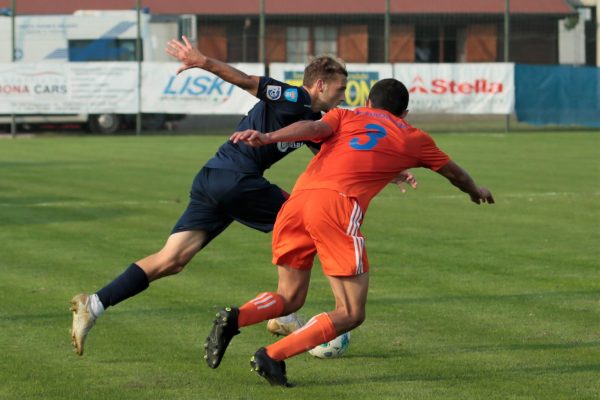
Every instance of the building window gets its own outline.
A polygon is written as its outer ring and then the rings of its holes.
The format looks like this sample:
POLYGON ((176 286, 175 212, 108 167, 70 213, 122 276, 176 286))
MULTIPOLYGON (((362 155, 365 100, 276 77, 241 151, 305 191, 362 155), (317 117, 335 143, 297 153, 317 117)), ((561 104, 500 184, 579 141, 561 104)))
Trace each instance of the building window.
POLYGON ((415 61, 425 63, 434 63, 439 62, 439 28, 436 26, 417 26, 415 34, 415 61))
POLYGON ((287 27, 286 38, 287 62, 296 63, 305 63, 310 53, 310 27, 287 27))
POLYGON ((306 63, 309 57, 325 54, 336 56, 338 52, 338 27, 322 26, 311 27, 301 26, 296 27, 287 27, 286 36, 287 62, 296 63, 306 63))
POLYGON ((330 55, 337 55, 338 50, 337 46, 338 32, 337 27, 314 27, 314 37, 315 55, 329 54, 330 55))

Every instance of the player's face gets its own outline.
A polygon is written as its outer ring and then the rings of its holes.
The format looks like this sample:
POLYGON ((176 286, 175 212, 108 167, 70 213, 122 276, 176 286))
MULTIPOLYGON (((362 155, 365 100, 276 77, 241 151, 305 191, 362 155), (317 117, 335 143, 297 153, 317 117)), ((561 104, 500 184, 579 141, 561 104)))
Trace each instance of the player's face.
POLYGON ((323 111, 328 111, 331 109, 336 107, 344 101, 345 97, 345 93, 347 82, 346 76, 340 74, 336 74, 334 78, 328 81, 323 82, 323 87, 321 92, 319 96, 322 104, 323 104, 323 111))

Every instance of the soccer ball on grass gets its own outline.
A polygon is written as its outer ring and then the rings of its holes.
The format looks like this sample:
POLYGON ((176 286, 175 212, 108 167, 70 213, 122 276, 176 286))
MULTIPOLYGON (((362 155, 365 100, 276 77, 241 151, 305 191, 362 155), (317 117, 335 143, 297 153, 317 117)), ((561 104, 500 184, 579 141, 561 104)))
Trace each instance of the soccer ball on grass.
POLYGON ((332 340, 328 342, 315 347, 309 351, 312 356, 325 359, 339 357, 346 351, 349 346, 350 338, 350 332, 346 332, 332 340))

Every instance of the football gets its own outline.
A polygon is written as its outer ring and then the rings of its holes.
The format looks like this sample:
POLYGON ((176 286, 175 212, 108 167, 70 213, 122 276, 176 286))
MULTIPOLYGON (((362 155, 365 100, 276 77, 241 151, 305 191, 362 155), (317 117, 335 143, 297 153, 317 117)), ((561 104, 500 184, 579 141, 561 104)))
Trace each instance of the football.
POLYGON ((339 357, 346 351, 349 346, 350 338, 350 331, 343 334, 328 342, 315 347, 309 351, 312 356, 325 359, 339 357))

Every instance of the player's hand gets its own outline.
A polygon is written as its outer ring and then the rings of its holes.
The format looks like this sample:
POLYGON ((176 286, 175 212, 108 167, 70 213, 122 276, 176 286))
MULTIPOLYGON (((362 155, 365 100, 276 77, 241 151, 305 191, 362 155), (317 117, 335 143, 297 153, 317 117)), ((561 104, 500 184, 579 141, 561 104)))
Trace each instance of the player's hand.
POLYGON ((243 142, 248 145, 252 147, 258 147, 263 146, 270 143, 268 139, 267 135, 255 130, 246 130, 244 131, 239 131, 231 135, 230 139, 235 145, 239 142, 243 142))
POLYGON ((173 39, 169 41, 165 50, 168 54, 180 61, 183 64, 177 69, 177 74, 181 73, 181 72, 194 67, 203 68, 208 58, 196 48, 192 46, 188 38, 184 34, 182 37, 183 43, 177 40, 173 39))
POLYGON ((477 192, 476 194, 471 194, 470 196, 472 201, 477 204, 485 203, 492 204, 495 202, 491 193, 487 188, 483 187, 478 187, 477 192))
POLYGON ((412 173, 408 170, 403 170, 405 171, 400 172, 396 177, 392 179, 390 183, 396 184, 398 186, 402 193, 406 192, 406 184, 416 190, 418 184, 416 179, 412 173))

